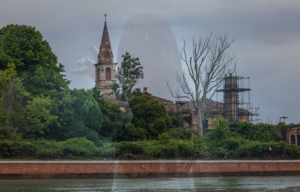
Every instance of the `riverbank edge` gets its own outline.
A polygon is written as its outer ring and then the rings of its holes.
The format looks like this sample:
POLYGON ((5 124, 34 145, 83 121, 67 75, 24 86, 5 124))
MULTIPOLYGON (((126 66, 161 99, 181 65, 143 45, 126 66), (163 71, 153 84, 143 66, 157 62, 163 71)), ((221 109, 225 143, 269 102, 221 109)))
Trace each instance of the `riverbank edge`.
POLYGON ((217 161, 201 160, 154 160, 152 161, 0 161, 0 179, 77 179, 130 178, 151 178, 174 177, 218 177, 241 176, 277 176, 300 175, 300 160, 221 160, 217 161))

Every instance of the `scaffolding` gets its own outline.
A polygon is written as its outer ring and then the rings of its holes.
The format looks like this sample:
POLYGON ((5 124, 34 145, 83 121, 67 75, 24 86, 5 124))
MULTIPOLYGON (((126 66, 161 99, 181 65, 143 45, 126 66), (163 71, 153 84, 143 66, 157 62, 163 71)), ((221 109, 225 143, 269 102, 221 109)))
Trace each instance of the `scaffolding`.
MULTIPOLYGON (((259 107, 255 108, 250 101, 250 90, 251 92, 250 83, 250 77, 243 77, 230 74, 227 76, 226 74, 223 80, 223 89, 217 89, 217 96, 219 91, 223 93, 222 109, 223 107, 222 113, 225 119, 227 119, 229 123, 243 121, 254 123, 254 124, 259 123, 259 107)), ((218 107, 219 108, 222 106, 218 107)))

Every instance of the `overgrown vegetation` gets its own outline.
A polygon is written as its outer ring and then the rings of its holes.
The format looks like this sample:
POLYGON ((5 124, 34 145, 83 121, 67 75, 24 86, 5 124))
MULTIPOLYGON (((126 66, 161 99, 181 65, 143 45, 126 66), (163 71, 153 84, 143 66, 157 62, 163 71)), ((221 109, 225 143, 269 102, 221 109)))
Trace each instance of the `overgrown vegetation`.
MULTIPOLYGON (((137 58, 132 59, 129 54, 125 55, 123 79, 124 83, 121 88, 127 92, 121 91, 117 84, 113 85, 113 94, 120 100, 127 100, 126 96, 131 98, 123 112, 118 105, 102 97, 99 89, 95 88, 89 90, 79 89, 70 89, 68 85, 69 81, 63 78, 63 65, 57 63, 57 59, 46 40, 42 40, 42 35, 32 27, 13 25, 8 25, 0 30, 0 158, 59 159, 93 158, 106 159, 214 159, 229 158, 233 159, 274 158, 300 158, 300 147, 287 145, 277 133, 275 126, 260 124, 255 125, 247 122, 240 122, 229 125, 237 130, 233 132, 228 130, 228 122, 222 116, 218 116, 218 121, 215 125, 215 129, 208 131, 204 137, 198 138, 191 137, 198 130, 191 129, 187 130, 183 128, 183 115, 178 106, 174 109, 167 112, 165 105, 149 96, 143 95, 139 89, 131 90, 138 79, 143 77, 142 68, 137 58), (127 75, 130 66, 134 67, 136 71, 127 75), (131 82, 127 82, 132 76, 136 78, 131 82)), ((286 131, 286 124, 280 124, 280 131, 286 131)))
POLYGON ((180 140, 172 138, 166 133, 159 135, 158 139, 150 141, 145 140, 141 141, 129 141, 117 142, 99 141, 94 142, 90 141, 85 138, 73 138, 65 141, 33 140, 4 140, 0 141, 0 157, 5 159, 9 158, 28 159, 101 159, 152 159, 222 159, 227 153, 228 159, 256 159, 260 158, 275 159, 296 159, 300 158, 300 148, 296 146, 291 146, 282 141, 278 142, 265 142, 253 141, 241 138, 238 134, 234 135, 230 135, 228 142, 226 143, 226 132, 219 134, 219 139, 223 137, 225 140, 221 140, 217 143, 218 138, 211 140, 211 137, 195 138, 188 140, 180 140), (270 146, 273 151, 268 151, 270 146))

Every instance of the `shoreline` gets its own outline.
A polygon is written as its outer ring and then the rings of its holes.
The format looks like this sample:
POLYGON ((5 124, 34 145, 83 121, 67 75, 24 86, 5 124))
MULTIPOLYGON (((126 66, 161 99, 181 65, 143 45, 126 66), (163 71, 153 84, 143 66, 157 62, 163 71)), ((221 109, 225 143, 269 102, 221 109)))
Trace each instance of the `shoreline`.
POLYGON ((267 176, 300 175, 300 160, 152 160, 148 161, 144 160, 128 161, 129 160, 111 161, 71 161, 0 161, 0 179, 78 179, 101 178, 150 178, 173 177, 213 177, 244 176, 267 176))

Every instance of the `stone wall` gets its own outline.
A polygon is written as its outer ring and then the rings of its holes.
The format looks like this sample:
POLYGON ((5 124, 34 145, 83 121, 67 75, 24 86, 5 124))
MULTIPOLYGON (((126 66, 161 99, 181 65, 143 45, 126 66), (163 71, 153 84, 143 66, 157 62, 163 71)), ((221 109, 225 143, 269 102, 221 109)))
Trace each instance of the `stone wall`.
POLYGON ((136 177, 160 177, 165 175, 169 177, 176 176, 219 176, 258 175, 300 175, 300 161, 298 160, 254 161, 240 161, 236 160, 232 161, 206 161, 171 160, 167 161, 4 161, 0 162, 0 178, 4 179, 11 178, 11 179, 18 178, 93 178, 136 177))

